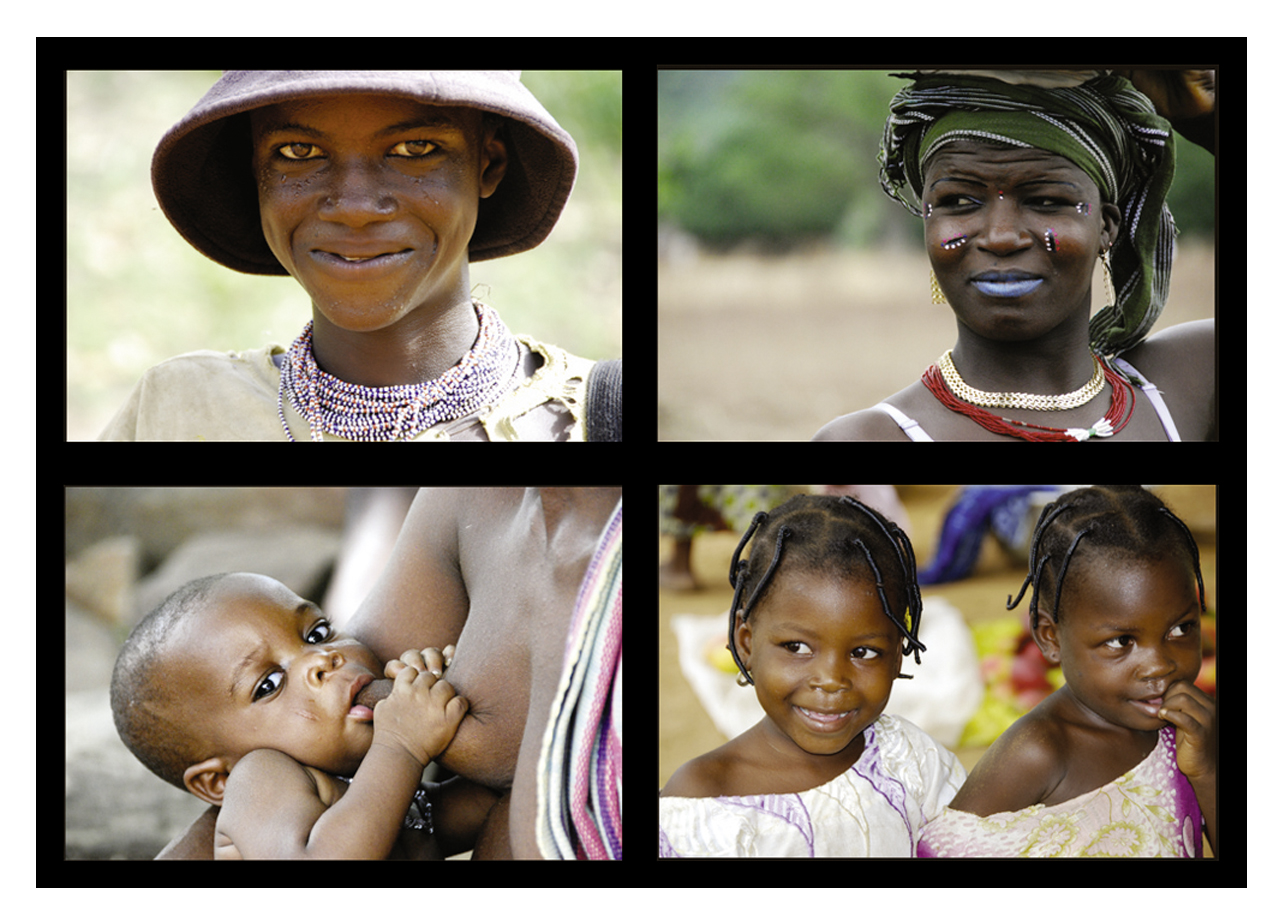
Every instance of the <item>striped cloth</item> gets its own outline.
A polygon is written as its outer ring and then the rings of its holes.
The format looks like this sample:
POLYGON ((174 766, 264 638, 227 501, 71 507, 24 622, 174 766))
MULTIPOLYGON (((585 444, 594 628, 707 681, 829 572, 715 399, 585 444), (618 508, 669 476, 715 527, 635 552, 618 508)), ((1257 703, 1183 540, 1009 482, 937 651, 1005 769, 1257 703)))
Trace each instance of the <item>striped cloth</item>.
POLYGON ((1094 180, 1103 201, 1117 204, 1122 214, 1119 236, 1109 255, 1117 293, 1116 303, 1100 310, 1090 321, 1091 344, 1106 355, 1122 352, 1141 341, 1160 315, 1168 295, 1175 225, 1165 201, 1176 167, 1171 124, 1156 113, 1151 102, 1126 79, 1105 74, 1073 86, 1047 86, 955 72, 907 75, 915 80, 892 99, 880 154, 882 188, 918 217, 927 161, 947 142, 964 138, 1046 150, 1072 161, 1094 180))
POLYGON ((622 620, 622 504, 620 500, 602 533, 580 589, 568 633, 561 680, 551 709, 539 757, 536 831, 540 852, 545 858, 621 859, 622 715, 621 648, 622 620))

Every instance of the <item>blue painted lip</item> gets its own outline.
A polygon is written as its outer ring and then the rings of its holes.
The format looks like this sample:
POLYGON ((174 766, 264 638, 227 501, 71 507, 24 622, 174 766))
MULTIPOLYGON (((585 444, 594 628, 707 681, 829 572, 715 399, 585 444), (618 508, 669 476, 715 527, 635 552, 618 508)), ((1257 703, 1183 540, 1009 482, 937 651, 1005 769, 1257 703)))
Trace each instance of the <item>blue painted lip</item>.
POLYGON ((975 280, 972 283, 979 291, 988 296, 1006 298, 1014 298, 1023 296, 1033 291, 1044 281, 1040 278, 1031 278, 1005 281, 975 280))

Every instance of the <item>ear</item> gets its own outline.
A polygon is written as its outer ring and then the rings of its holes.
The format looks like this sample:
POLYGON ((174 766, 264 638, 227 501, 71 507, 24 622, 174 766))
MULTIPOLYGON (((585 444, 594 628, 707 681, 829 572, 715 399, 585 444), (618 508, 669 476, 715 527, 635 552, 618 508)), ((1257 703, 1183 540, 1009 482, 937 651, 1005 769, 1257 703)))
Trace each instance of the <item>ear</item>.
POLYGON ((503 138, 501 125, 496 125, 487 130, 482 128, 480 151, 481 161, 480 198, 488 198, 494 193, 505 175, 509 163, 507 144, 503 138))
POLYGON ((736 616, 736 625, 734 633, 735 643, 738 655, 745 668, 750 670, 751 666, 750 660, 752 637, 752 627, 742 619, 741 609, 736 616))
POLYGON ((1032 634, 1034 640, 1037 644, 1046 660, 1053 664, 1060 664, 1061 660, 1060 644, 1058 634, 1058 626, 1046 612, 1038 612, 1034 614, 1036 619, 1032 634))
POLYGON ((190 766, 185 770, 183 776, 184 784, 189 791, 202 800, 214 806, 221 806, 231 765, 228 758, 218 756, 190 766))

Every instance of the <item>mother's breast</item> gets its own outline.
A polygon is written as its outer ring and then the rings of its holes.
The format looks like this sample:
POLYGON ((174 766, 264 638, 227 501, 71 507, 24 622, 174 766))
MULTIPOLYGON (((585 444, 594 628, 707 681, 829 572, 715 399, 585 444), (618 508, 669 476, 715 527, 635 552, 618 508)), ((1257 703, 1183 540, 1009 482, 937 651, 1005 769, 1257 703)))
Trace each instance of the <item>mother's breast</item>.
POLYGON ((469 708, 452 742, 437 760, 451 771, 496 790, 509 788, 513 780, 529 706, 529 669, 524 636, 511 630, 482 629, 479 625, 485 620, 472 617, 458 639, 453 660, 445 675, 457 693, 468 700, 469 708))

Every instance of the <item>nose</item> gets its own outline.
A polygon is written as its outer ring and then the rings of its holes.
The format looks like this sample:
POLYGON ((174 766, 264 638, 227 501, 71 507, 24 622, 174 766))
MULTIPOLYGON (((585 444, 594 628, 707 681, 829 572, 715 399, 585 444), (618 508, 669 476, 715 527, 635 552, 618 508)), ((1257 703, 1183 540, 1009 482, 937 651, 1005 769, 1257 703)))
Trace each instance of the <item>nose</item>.
POLYGON ((329 676, 341 669, 345 662, 345 658, 337 648, 321 646, 310 654, 306 666, 306 675, 309 685, 318 686, 324 683, 329 676))
POLYGON ((1137 662, 1136 667, 1139 678, 1144 681, 1154 681, 1170 676, 1177 668, 1177 662, 1164 646, 1160 645, 1144 651, 1137 662))
POLYGON ((997 255, 1008 255, 1026 248, 1034 244, 1035 240, 1031 232, 1019 218, 1019 204, 1011 198, 1003 198, 991 203, 981 232, 976 241, 977 247, 997 255))
POLYGON ((348 161, 337 163, 330 176, 330 182, 320 206, 320 216, 324 219, 356 227, 389 219, 394 216, 398 208, 396 199, 390 192, 380 170, 368 164, 348 161))
POLYGON ((836 694, 847 692, 852 686, 852 679, 842 660, 822 656, 817 659, 815 670, 810 679, 810 688, 823 692, 836 694))

